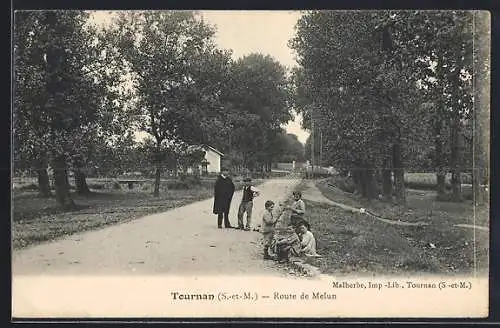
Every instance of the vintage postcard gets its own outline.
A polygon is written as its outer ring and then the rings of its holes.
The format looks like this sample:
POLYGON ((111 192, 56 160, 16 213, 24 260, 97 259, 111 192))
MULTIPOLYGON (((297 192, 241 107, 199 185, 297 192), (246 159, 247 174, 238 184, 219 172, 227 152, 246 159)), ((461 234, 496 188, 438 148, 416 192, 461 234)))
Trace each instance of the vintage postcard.
POLYGON ((488 11, 435 10, 199 11, 148 10, 141 11, 15 10, 13 43, 12 318, 409 318, 484 318, 488 316, 489 232, 490 16, 488 11))

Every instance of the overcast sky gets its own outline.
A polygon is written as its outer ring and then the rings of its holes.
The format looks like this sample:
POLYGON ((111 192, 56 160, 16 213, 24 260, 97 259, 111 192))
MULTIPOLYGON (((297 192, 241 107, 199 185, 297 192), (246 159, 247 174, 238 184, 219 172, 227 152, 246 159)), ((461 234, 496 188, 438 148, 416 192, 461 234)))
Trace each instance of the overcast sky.
MULTIPOLYGON (((231 11, 201 11, 199 12, 207 23, 216 26, 217 30, 215 40, 220 48, 229 49, 233 50, 233 58, 236 59, 247 54, 254 52, 258 52, 271 55, 282 64, 290 68, 296 65, 293 52, 287 45, 288 41, 293 37, 295 24, 302 13, 295 11, 231 11)), ((300 117, 296 117, 294 121, 288 123, 286 127, 287 132, 296 134, 301 142, 305 143, 309 133, 305 131, 300 127, 300 117)), ((105 23, 109 18, 108 12, 95 12, 92 18, 98 23, 105 23)))

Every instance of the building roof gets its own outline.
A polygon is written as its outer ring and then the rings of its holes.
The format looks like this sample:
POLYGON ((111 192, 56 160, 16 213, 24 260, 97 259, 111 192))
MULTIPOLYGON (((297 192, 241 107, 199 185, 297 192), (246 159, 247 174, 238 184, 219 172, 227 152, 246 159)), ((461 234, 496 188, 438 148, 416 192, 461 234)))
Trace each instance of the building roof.
POLYGON ((211 150, 214 152, 215 152, 221 156, 224 156, 224 154, 218 150, 208 145, 203 145, 203 147, 211 150))

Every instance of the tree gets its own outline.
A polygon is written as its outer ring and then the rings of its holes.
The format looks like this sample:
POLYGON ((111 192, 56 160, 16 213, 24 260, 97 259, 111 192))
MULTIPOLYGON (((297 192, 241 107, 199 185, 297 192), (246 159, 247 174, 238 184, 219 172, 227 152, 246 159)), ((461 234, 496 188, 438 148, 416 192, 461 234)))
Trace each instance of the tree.
POLYGON ((239 150, 248 169, 252 170, 258 167, 270 169, 271 163, 276 157, 274 145, 281 132, 281 125, 292 119, 289 103, 289 96, 288 81, 285 67, 270 56, 265 56, 261 54, 250 54, 239 59, 231 66, 230 84, 224 97, 225 108, 228 113, 226 126, 230 127, 231 144, 229 148, 239 150))
POLYGON ((305 155, 305 149, 304 145, 300 142, 295 134, 287 133, 283 130, 282 132, 278 139, 277 138, 277 143, 274 147, 277 151, 279 155, 278 160, 282 162, 290 162, 295 161, 300 162, 304 161, 305 155))
POLYGON ((184 172, 190 167, 192 168, 194 173, 197 174, 198 172, 197 168, 205 157, 206 153, 200 146, 194 146, 182 145, 184 146, 177 150, 177 161, 180 166, 184 168, 184 172))
POLYGON ((444 192, 444 177, 446 172, 445 167, 449 166, 452 174, 452 194, 455 201, 461 201, 461 179, 460 175, 464 165, 464 138, 467 133, 464 129, 471 126, 465 122, 470 120, 473 112, 472 101, 472 75, 473 31, 472 12, 460 11, 446 11, 432 12, 417 11, 413 12, 397 12, 387 18, 386 24, 391 24, 394 34, 394 39, 398 44, 398 57, 413 69, 414 75, 426 87, 427 95, 435 105, 427 108, 433 110, 429 115, 433 116, 435 143, 435 160, 438 182, 437 190, 441 196, 444 192), (449 125, 449 142, 450 146, 449 159, 443 164, 443 131, 449 125), (409 30, 408 26, 417 27, 409 30))
POLYGON ((14 50, 15 62, 14 74, 15 80, 13 123, 14 147, 14 169, 35 167, 37 173, 40 195, 47 197, 51 196, 47 166, 47 157, 48 153, 45 124, 42 115, 36 115, 39 105, 44 102, 43 86, 44 82, 43 55, 36 44, 39 40, 36 33, 38 22, 41 16, 34 13, 17 12, 15 18, 14 50))
POLYGON ((131 71, 136 90, 137 115, 142 123, 140 129, 155 138, 154 163, 156 167, 154 191, 154 195, 158 197, 162 165, 162 155, 165 144, 175 142, 198 143, 202 141, 205 134, 203 130, 205 119, 204 110, 199 105, 209 93, 202 87, 207 75, 202 69, 205 65, 203 58, 225 56, 216 51, 212 39, 214 32, 213 28, 205 23, 193 12, 152 12, 121 13, 115 20, 109 32, 117 42, 116 45, 131 71))
POLYGON ((341 168, 349 168, 361 194, 368 197, 373 197, 373 181, 378 169, 382 170, 383 190, 387 199, 392 198, 391 171, 394 175, 396 199, 400 203, 405 202, 404 171, 413 155, 411 151, 426 148, 430 141, 429 136, 435 135, 435 157, 437 165, 446 152, 443 134, 450 126, 450 164, 453 174, 454 195, 457 199, 459 194, 461 163, 463 159, 461 140, 464 135, 463 130, 470 111, 470 53, 470 15, 464 12, 450 12, 392 11, 339 13, 322 11, 305 14, 298 23, 296 36, 290 42, 291 47, 297 51, 301 67, 294 72, 294 102, 297 111, 303 111, 304 125, 311 127, 313 121, 321 129, 329 160, 341 168), (454 43, 452 47, 448 46, 451 39, 454 43), (433 106, 421 106, 431 102, 433 106))
POLYGON ((365 12, 356 12, 348 14, 335 12, 310 12, 302 17, 297 24, 297 35, 290 41, 290 46, 297 51, 301 68, 297 69, 294 74, 295 110, 303 112, 304 124, 311 127, 314 122, 314 132, 321 132, 325 159, 340 168, 350 170, 357 185, 357 190, 365 197, 372 198, 376 196, 375 179, 378 168, 389 168, 395 172, 398 201, 404 202, 403 165, 402 133, 410 122, 409 107, 413 100, 412 82, 396 83, 396 81, 406 81, 406 71, 392 64, 388 57, 386 49, 382 47, 383 31, 377 30, 377 20, 383 13, 365 12))
POLYGON ((86 25, 88 14, 80 11, 58 11, 24 12, 16 12, 15 77, 15 107, 16 123, 24 133, 28 130, 37 142, 24 139, 18 151, 32 150, 42 158, 47 157, 54 172, 55 191, 58 204, 64 208, 74 208, 74 203, 69 194, 68 161, 74 155, 81 155, 82 150, 88 146, 88 140, 94 136, 96 123, 99 119, 99 112, 103 104, 107 102, 107 81, 102 77, 107 75, 100 73, 101 64, 100 49, 95 41, 96 30, 86 25))

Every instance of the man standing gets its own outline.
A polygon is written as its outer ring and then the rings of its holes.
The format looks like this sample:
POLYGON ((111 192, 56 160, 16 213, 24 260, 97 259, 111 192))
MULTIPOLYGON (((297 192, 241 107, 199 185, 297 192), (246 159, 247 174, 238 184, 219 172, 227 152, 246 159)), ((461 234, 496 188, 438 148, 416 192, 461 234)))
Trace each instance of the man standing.
POLYGON ((242 229, 250 231, 251 227, 251 220, 253 205, 253 199, 259 195, 259 190, 251 184, 251 178, 245 178, 244 181, 243 193, 242 200, 239 207, 238 212, 238 229, 242 229), (246 211, 246 225, 244 227, 243 216, 246 211))
POLYGON ((224 218, 224 228, 232 228, 228 218, 229 214, 230 206, 235 189, 234 184, 229 176, 228 170, 224 169, 218 178, 215 184, 214 189, 214 202, 213 213, 218 215, 218 219, 217 223, 220 230, 222 227, 222 221, 224 218))

